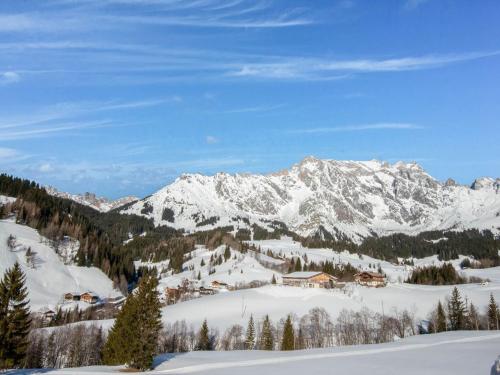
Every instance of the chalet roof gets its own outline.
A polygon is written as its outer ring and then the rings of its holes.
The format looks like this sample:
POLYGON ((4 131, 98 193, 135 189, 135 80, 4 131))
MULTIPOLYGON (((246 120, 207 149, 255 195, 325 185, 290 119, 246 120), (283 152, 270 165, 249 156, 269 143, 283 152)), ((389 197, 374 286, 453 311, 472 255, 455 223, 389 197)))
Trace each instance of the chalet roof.
MULTIPOLYGON (((309 279, 313 277, 324 273, 320 271, 312 272, 314 271, 305 272, 299 271, 301 272, 296 272, 290 273, 286 275, 283 275, 282 278, 286 278, 305 279, 309 279)), ((334 279, 336 279, 335 277, 327 274, 330 277, 334 279)))
POLYGON ((80 296, 86 295, 90 295, 92 297, 98 297, 98 294, 97 294, 93 292, 88 291, 80 294, 82 295, 80 296))

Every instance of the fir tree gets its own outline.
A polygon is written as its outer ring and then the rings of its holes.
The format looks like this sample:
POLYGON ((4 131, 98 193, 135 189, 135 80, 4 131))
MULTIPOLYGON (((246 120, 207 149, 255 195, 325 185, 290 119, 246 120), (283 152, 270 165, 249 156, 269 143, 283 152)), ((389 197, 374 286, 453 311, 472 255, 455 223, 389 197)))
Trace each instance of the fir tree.
POLYGON ((435 326, 436 332, 442 332, 447 330, 447 328, 446 315, 443 307, 440 300, 439 300, 438 305, 436 311, 436 322, 435 326))
POLYGON ((18 262, 14 266, 7 270, 2 281, 0 281, 0 368, 7 368, 20 367, 24 362, 28 346, 28 337, 30 330, 31 321, 30 317, 29 302, 27 299, 28 293, 25 284, 26 278, 18 262))
POLYGON ((298 272, 302 271, 302 267, 301 260, 300 258, 297 258, 297 262, 295 264, 295 271, 299 271, 298 272))
POLYGON ((251 314, 248 324, 246 332, 245 347, 248 350, 252 350, 254 349, 255 341, 255 327, 253 317, 251 314))
POLYGON ((490 301, 488 306, 488 310, 487 314, 488 318, 488 328, 491 330, 496 330, 500 329, 500 321, 499 323, 500 317, 499 318, 500 313, 499 308, 493 296, 493 294, 490 294, 490 301))
POLYGON ((136 292, 129 295, 125 304, 116 319, 115 323, 110 332, 103 353, 104 363, 112 365, 125 364, 132 368, 143 370, 150 369, 157 346, 159 333, 161 329, 161 318, 160 303, 156 289, 158 282, 156 278, 151 276, 142 277, 136 292))
POLYGON ((466 309, 465 308, 464 303, 460 294, 457 287, 455 287, 452 292, 452 294, 448 304, 448 316, 450 323, 450 330, 460 330, 465 328, 465 313, 466 309))
POLYGON ((230 247, 227 245, 226 245, 224 253, 224 259, 226 262, 229 258, 230 260, 231 254, 230 247))
POLYGON ((277 284, 276 278, 274 274, 273 273, 272 281, 271 279, 271 284, 275 285, 276 284, 277 284))
POLYGON ((295 337, 294 330, 290 315, 288 315, 284 326, 282 342, 281 346, 281 350, 286 351, 295 349, 295 337))
POLYGON ((196 346, 196 350, 203 350, 208 351, 213 350, 213 346, 209 336, 209 330, 206 318, 202 324, 201 328, 198 335, 198 341, 196 346))
POLYGON ((200 263, 200 267, 206 266, 205 265, 205 263, 203 257, 200 263))
POLYGON ((467 318, 468 326, 467 328, 471 330, 479 330, 479 323, 480 319, 479 314, 475 306, 471 303, 468 310, 467 318))
POLYGON ((263 323, 262 331, 260 348, 264 350, 273 350, 274 348, 274 339, 270 320, 268 315, 266 315, 266 316, 263 323))

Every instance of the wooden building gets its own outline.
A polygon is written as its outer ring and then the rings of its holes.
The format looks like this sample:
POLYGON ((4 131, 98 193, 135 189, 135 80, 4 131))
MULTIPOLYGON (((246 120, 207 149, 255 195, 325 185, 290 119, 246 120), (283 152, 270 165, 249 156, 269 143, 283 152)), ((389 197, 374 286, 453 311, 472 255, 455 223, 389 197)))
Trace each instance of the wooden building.
POLYGON ((306 287, 313 288, 330 288, 334 287, 337 283, 337 278, 333 276, 323 272, 294 272, 289 274, 282 276, 283 281, 283 285, 294 286, 306 287))
POLYGON ((174 304, 178 302, 181 298, 183 293, 182 292, 180 288, 173 288, 167 287, 165 291, 166 300, 167 304, 174 304))
POLYGON ((71 301, 80 301, 81 295, 81 293, 75 292, 69 292, 64 294, 64 300, 68 302, 71 301))
POLYGON ((364 286, 375 287, 382 287, 386 285, 386 283, 385 276, 379 273, 371 272, 367 271, 363 271, 354 275, 355 281, 357 283, 364 286))
POLYGON ((211 283, 212 288, 217 289, 233 290, 234 288, 230 285, 226 283, 215 280, 211 283))
POLYGON ((92 292, 86 292, 80 295, 80 300, 87 303, 92 304, 94 304, 98 302, 99 300, 99 296, 96 294, 92 292))

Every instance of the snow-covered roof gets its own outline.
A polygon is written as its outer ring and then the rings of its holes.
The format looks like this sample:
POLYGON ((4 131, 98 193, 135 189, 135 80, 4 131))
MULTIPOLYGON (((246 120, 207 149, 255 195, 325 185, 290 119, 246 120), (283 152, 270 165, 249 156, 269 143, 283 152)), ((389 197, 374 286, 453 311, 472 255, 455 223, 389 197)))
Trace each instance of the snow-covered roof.
POLYGON ((295 278, 308 279, 317 275, 321 274, 323 273, 318 271, 316 272, 295 272, 285 275, 283 275, 283 278, 295 278))

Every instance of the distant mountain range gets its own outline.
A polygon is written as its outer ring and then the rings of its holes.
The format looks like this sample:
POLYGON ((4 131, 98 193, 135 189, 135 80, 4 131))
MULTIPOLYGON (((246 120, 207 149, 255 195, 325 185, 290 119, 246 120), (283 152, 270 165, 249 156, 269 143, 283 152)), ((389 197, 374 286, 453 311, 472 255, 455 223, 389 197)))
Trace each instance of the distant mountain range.
POLYGON ((103 197, 97 197, 95 194, 87 192, 83 194, 72 194, 58 191, 56 188, 49 186, 44 188, 49 194, 58 197, 72 200, 80 204, 88 206, 93 208, 101 212, 107 212, 135 201, 139 201, 139 198, 132 196, 123 197, 115 200, 111 200, 103 197))
MULTIPOLYGON (((119 212, 127 214, 135 214, 154 219, 155 225, 166 225, 191 231, 204 230, 221 226, 232 225, 236 228, 249 228, 253 223, 269 228, 272 221, 279 221, 287 225, 289 229, 303 235, 324 234, 326 230, 337 238, 348 237, 356 241, 373 234, 382 235, 397 232, 412 234, 435 229, 457 229, 474 228, 500 231, 500 179, 484 178, 477 179, 471 186, 458 185, 451 179, 442 183, 430 176, 418 164, 398 162, 394 164, 377 161, 347 161, 325 160, 308 157, 289 169, 268 175, 219 173, 213 176, 206 176, 198 174, 184 174, 170 184, 148 197, 127 206, 119 212)), ((121 202, 133 201, 132 197, 121 202)))

